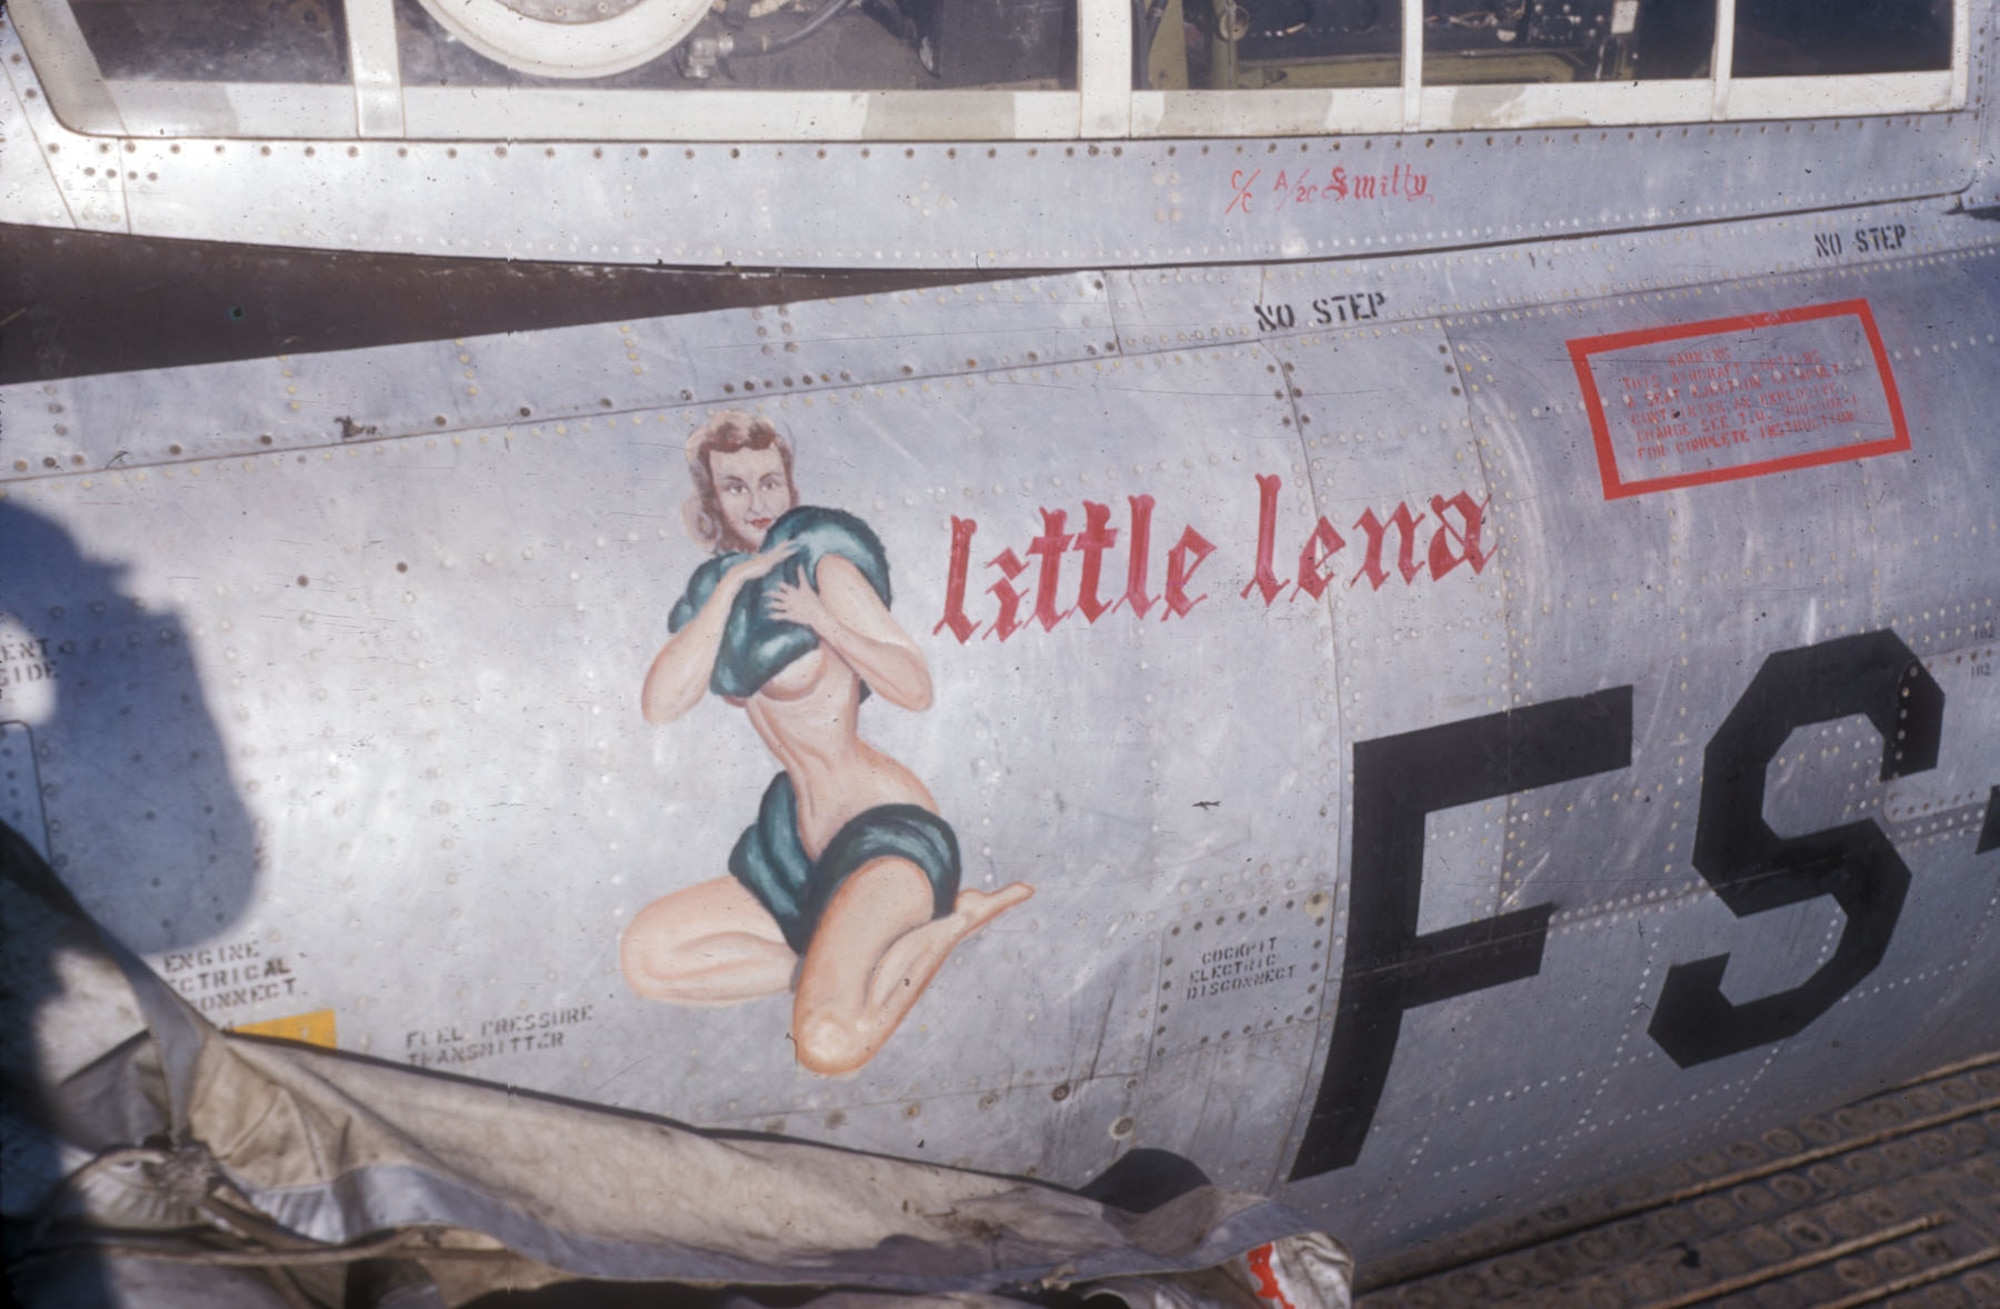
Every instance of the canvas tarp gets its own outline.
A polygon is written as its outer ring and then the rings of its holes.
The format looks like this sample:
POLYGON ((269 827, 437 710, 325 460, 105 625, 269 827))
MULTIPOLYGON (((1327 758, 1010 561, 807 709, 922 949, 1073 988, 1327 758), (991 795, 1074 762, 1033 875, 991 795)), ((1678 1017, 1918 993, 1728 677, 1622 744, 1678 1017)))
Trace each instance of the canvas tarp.
POLYGON ((4 1032, 10 1274, 24 1287, 65 1248, 107 1263, 104 1285, 118 1284, 126 1261, 142 1255, 155 1266, 147 1285, 183 1285, 196 1269, 214 1271, 216 1294, 243 1269, 281 1267, 284 1296, 351 1303, 355 1267, 404 1268, 376 1303, 462 1303, 490 1290, 576 1278, 739 1287, 837 1287, 851 1306, 859 1295, 1030 1299, 1053 1288, 1095 1289, 1140 1305, 1345 1304, 1348 1264, 1343 1251, 1282 1204, 1202 1184, 1155 1203, 1141 1194, 1124 1208, 1054 1186, 770 1137, 724 1134, 302 1045, 230 1035, 216 1030, 138 959, 95 929, 31 847, 0 826, 5 905, 4 1032))

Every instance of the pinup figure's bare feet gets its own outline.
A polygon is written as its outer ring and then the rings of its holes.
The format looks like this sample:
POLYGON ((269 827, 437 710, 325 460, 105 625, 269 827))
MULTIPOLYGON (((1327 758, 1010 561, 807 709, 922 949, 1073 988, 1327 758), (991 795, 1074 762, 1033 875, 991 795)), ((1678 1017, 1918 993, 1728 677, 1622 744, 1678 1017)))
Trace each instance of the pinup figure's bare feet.
POLYGON ((1035 889, 1027 883, 1016 882, 990 893, 967 889, 960 892, 955 902, 953 917, 965 919, 966 926, 958 939, 962 939, 994 919, 1030 899, 1035 889))
POLYGON ((1014 883, 992 892, 961 890, 949 915, 932 919, 932 887, 923 873, 903 860, 881 860, 851 877, 830 903, 801 965, 768 912, 732 877, 719 878, 664 896, 638 913, 622 940, 622 968, 632 989, 649 998, 690 1005, 730 1004, 785 991, 798 970, 793 1029, 799 1062, 810 1070, 827 1074, 852 1072, 878 1053, 959 943, 1035 894, 1027 883, 1014 883))
POLYGON ((851 876, 833 898, 801 966, 794 1008, 793 1033, 799 1063, 815 1073, 836 1074, 857 1070, 881 1049, 958 944, 1002 914, 1031 898, 1034 888, 1018 882, 994 892, 960 891, 951 914, 932 919, 932 887, 923 873, 907 861, 884 858, 851 876))

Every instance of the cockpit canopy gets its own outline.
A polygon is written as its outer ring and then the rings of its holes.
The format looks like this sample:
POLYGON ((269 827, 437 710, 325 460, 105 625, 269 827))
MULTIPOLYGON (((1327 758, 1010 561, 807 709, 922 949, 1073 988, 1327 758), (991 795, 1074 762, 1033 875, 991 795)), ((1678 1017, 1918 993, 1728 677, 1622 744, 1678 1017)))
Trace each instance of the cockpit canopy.
POLYGON ((1946 111, 1966 104, 1969 0, 1106 0, 15 0, 11 12, 58 115, 75 130, 130 136, 339 139, 924 141, 1278 135, 1624 124, 1946 111))

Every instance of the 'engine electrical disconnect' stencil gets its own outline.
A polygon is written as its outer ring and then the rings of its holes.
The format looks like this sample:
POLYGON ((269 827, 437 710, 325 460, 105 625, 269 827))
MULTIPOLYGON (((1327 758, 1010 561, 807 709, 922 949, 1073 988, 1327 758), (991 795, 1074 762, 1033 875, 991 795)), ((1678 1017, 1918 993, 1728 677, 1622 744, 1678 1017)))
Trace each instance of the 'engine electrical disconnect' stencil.
POLYGON ((1704 483, 1749 477, 1907 450, 1911 441, 1885 349, 1866 300, 1856 300, 1577 339, 1568 342, 1594 432, 1605 498, 1614 499, 1704 483))

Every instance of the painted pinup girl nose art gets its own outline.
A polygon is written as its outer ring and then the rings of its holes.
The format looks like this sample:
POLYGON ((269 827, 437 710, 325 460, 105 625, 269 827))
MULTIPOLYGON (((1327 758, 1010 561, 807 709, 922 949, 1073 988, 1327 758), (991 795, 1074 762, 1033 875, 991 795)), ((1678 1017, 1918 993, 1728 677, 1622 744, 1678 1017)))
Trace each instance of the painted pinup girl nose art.
POLYGON ((855 1071, 881 1049, 959 942, 1034 893, 1022 882, 988 893, 961 888, 958 839, 920 778, 861 738, 858 711, 871 694, 902 710, 924 711, 933 690, 925 657, 891 615, 889 564, 875 532, 854 514, 797 503, 790 444, 768 422, 740 412, 724 412, 691 434, 686 453, 695 491, 684 509, 689 531, 712 555, 696 568, 668 621, 672 634, 645 674, 641 705, 648 722, 666 724, 690 712, 710 690, 745 713, 780 768, 727 860, 729 873, 665 895, 638 912, 620 942, 623 974, 639 995, 679 1004, 722 1005, 793 991, 792 1035, 800 1064, 823 1075, 855 1071))

